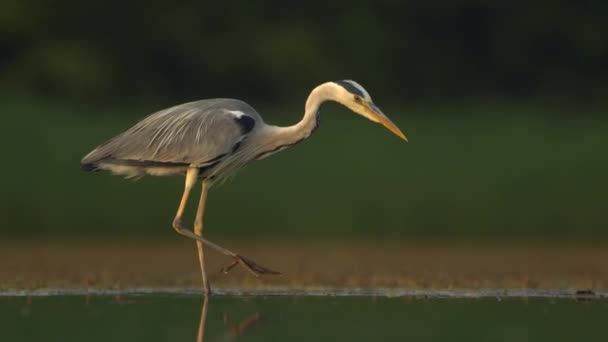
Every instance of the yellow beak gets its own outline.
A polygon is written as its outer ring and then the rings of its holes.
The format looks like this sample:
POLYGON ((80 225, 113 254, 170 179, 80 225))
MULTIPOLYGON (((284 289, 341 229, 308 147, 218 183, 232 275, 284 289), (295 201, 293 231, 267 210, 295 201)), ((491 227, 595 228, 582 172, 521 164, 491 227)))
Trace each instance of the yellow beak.
POLYGON ((393 133, 401 138, 407 142, 408 140, 407 138, 399 128, 379 109, 373 102, 368 103, 369 113, 375 121, 381 124, 393 133))

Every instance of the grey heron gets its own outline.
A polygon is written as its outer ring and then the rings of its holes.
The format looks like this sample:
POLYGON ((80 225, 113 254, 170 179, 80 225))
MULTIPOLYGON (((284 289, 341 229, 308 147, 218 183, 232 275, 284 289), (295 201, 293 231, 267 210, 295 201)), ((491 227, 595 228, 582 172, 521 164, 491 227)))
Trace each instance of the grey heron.
POLYGON ((213 243, 203 237, 203 220, 208 192, 213 184, 231 175, 250 162, 262 159, 292 146, 308 138, 319 125, 320 107, 325 101, 336 101, 354 112, 370 120, 381 124, 407 142, 405 135, 373 102, 368 92, 359 84, 350 80, 323 83, 312 90, 305 103, 305 112, 301 121, 292 126, 280 127, 266 124, 256 110, 244 102, 233 99, 209 99, 181 104, 149 115, 124 132, 97 147, 81 160, 82 169, 86 171, 109 170, 114 174, 123 175, 127 177, 185 175, 185 188, 172 225, 176 232, 197 241, 198 256, 205 295, 209 292, 204 260, 203 244, 234 259, 232 264, 222 269, 225 273, 239 264, 254 275, 279 273, 256 263, 252 260, 213 243), (195 219, 193 232, 182 225, 182 218, 191 190, 199 178, 202 188, 195 219))

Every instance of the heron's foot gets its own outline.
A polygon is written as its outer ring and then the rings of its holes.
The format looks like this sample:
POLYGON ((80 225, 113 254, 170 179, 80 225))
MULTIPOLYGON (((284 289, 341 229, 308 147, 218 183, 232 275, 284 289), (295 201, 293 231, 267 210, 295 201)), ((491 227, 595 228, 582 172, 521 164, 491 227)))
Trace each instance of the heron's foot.
POLYGON ((233 263, 221 269, 222 273, 226 274, 236 266, 241 265, 254 276, 257 277, 262 274, 278 275, 282 274, 280 272, 269 269, 256 263, 252 260, 245 257, 239 255, 235 255, 233 263))

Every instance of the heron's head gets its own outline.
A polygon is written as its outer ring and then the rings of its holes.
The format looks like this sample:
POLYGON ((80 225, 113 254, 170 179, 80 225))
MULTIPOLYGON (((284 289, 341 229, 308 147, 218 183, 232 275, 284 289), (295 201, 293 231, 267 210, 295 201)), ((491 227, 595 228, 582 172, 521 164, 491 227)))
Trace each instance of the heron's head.
POLYGON ((379 123, 404 140, 407 141, 406 137, 396 125, 374 104, 368 92, 360 85, 354 81, 350 80, 342 80, 333 82, 336 86, 336 100, 356 113, 372 121, 379 123))

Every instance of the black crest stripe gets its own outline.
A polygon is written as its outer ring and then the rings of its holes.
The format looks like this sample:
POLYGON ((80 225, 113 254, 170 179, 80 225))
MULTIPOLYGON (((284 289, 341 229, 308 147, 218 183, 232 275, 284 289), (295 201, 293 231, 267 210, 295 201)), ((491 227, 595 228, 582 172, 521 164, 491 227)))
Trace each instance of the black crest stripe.
POLYGON ((333 82, 341 86, 351 93, 358 96, 365 97, 365 94, 358 88, 351 83, 347 81, 343 80, 333 82))

